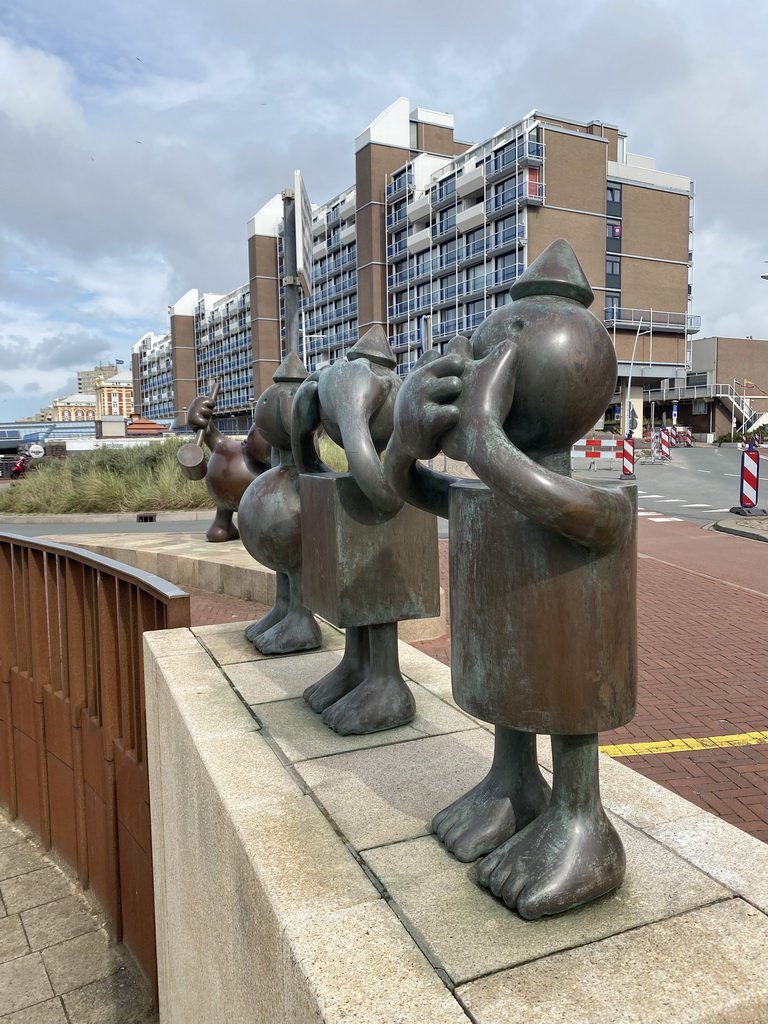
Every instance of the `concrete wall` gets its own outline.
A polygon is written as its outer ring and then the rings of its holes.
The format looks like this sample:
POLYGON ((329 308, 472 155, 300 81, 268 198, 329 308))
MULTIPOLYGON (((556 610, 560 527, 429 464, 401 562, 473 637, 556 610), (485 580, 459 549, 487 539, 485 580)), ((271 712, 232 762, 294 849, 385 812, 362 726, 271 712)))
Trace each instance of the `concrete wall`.
MULTIPOLYGON (((575 912, 527 923, 474 883, 467 870, 429 834, 432 814, 478 781, 487 770, 492 750, 491 732, 452 705, 449 669, 401 643, 401 667, 416 697, 417 715, 409 726, 370 736, 338 736, 302 701, 302 689, 339 661, 341 636, 325 628, 323 651, 291 657, 262 658, 243 637, 241 623, 146 635, 147 722, 153 835, 161 1024, 520 1024, 627 1024, 636 1020, 664 1024, 751 1024, 768 1019, 768 847, 603 755, 601 767, 603 798, 627 850, 628 873, 621 890, 575 912)), ((546 772, 548 752, 543 742, 538 751, 546 772)))

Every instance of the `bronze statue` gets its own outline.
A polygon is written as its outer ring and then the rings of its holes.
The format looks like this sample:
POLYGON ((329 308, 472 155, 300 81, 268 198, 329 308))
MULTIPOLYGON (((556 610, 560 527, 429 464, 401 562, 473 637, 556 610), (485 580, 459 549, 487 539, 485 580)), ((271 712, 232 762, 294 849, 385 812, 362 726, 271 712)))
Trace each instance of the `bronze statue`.
POLYGON ((476 787, 434 817, 434 832, 461 861, 488 854, 478 866, 478 880, 527 919, 558 913, 596 898, 622 884, 625 868, 624 847, 601 806, 598 775, 598 732, 626 724, 634 714, 636 694, 636 489, 630 485, 590 485, 570 477, 570 446, 595 424, 614 393, 617 369, 615 351, 603 326, 587 309, 594 296, 569 244, 561 239, 548 247, 510 290, 513 301, 490 315, 470 339, 456 338, 443 358, 428 352, 405 382, 396 402, 395 429, 384 460, 388 480, 405 499, 450 520, 452 683, 456 702, 469 713, 496 725, 494 758, 489 773, 476 787), (480 480, 464 481, 434 473, 418 462, 440 452, 469 463, 480 480), (537 766, 535 739, 538 732, 551 734, 554 779, 551 797, 537 766))
POLYGON ((320 628, 313 615, 302 602, 301 591, 302 546, 298 472, 291 454, 291 406, 295 392, 308 373, 296 353, 289 352, 273 376, 274 383, 262 393, 254 409, 253 430, 258 430, 272 448, 274 465, 251 482, 240 501, 238 521, 243 544, 254 559, 276 571, 276 603, 266 615, 246 629, 245 636, 264 654, 283 654, 317 648, 321 643, 320 628))
POLYGON ((197 432, 195 444, 183 445, 178 454, 182 473, 190 479, 205 479, 207 488, 215 502, 217 510, 213 521, 206 534, 208 541, 216 543, 239 539, 239 532, 232 519, 245 491, 253 479, 270 468, 271 460, 270 446, 257 427, 252 427, 244 443, 225 437, 213 423, 211 419, 218 391, 218 381, 208 396, 198 396, 190 405, 187 416, 187 424, 197 432), (210 449, 210 456, 206 464, 202 453, 203 442, 210 449))
POLYGON ((344 658, 335 669, 305 690, 304 697, 327 725, 342 735, 371 733, 404 725, 414 717, 415 703, 399 669, 397 621, 439 614, 439 590, 436 525, 432 517, 404 505, 386 481, 380 456, 391 434, 394 402, 401 381, 393 371, 396 363, 383 329, 377 326, 368 331, 347 353, 346 358, 316 372, 299 388, 294 399, 292 432, 294 459, 301 473, 301 490, 304 600, 316 612, 346 630, 344 658), (350 473, 332 473, 319 457, 314 443, 321 424, 329 436, 346 451, 350 473))

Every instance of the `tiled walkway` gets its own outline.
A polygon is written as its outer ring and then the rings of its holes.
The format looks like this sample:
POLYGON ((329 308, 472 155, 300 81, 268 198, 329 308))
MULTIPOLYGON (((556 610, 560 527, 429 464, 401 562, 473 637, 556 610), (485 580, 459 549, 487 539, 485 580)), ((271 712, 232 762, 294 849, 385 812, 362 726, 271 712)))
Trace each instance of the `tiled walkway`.
POLYGON ((156 1024, 149 988, 125 947, 112 942, 107 931, 105 918, 94 899, 81 891, 73 874, 44 852, 29 830, 0 813, 0 1024, 156 1024))

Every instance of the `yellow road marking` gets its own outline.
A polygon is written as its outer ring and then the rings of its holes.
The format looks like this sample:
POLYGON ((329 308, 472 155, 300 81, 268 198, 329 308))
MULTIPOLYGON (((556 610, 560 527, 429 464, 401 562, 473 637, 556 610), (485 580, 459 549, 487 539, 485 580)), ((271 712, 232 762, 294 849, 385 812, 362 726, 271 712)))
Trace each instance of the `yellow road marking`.
POLYGON ((712 748, 735 747, 768 743, 768 731, 760 731, 741 734, 694 739, 690 738, 660 741, 654 741, 600 746, 600 751, 612 757, 620 757, 640 754, 673 753, 712 748))

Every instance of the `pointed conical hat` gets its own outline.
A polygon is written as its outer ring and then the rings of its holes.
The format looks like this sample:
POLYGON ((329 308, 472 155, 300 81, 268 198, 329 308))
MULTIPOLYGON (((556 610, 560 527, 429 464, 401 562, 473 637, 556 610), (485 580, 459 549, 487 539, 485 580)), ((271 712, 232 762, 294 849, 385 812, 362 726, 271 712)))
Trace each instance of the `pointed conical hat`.
POLYGON ((525 296, 540 295, 561 295, 578 301, 587 307, 593 302, 594 294, 572 247, 565 239, 558 239, 550 244, 534 261, 510 289, 510 294, 515 300, 525 296))
POLYGON ((282 382, 301 382, 305 380, 308 375, 306 368, 297 354, 291 351, 287 353, 281 364, 273 375, 272 380, 277 383, 282 382))
POLYGON ((350 361, 360 358, 364 358, 394 370, 397 363, 388 341, 386 333, 382 326, 376 325, 371 328, 347 351, 346 358, 350 361))

